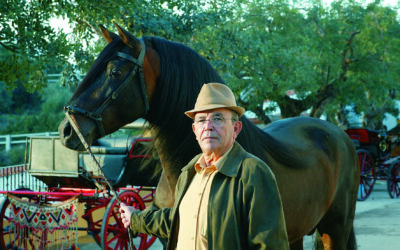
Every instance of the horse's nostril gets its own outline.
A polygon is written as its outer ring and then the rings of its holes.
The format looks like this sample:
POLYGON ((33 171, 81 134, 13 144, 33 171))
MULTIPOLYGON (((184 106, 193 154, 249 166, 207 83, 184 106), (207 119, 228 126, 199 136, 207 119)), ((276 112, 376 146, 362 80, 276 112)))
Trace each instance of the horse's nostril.
POLYGON ((68 122, 67 122, 64 127, 62 131, 62 135, 61 136, 65 138, 66 138, 70 136, 71 136, 72 132, 72 128, 70 123, 68 122))

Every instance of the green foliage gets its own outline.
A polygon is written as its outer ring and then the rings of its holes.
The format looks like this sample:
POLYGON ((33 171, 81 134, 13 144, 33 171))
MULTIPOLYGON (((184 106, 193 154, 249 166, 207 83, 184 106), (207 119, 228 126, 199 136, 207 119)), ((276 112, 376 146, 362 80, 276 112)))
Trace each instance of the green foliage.
POLYGON ((0 81, 0 96, 1 100, 0 105, 0 114, 6 113, 10 106, 11 106, 12 102, 12 96, 10 92, 6 91, 5 84, 5 83, 0 81))
POLYGON ((41 113, 37 115, 29 114, 30 115, 6 116, 7 121, 7 125, 0 131, 0 134, 15 134, 34 133, 51 131, 53 132, 57 130, 59 123, 63 118, 63 114, 49 114, 41 113))
POLYGON ((48 114, 63 113, 63 108, 70 98, 72 94, 73 93, 69 90, 64 88, 60 88, 59 86, 55 84, 50 84, 52 85, 48 85, 43 95, 42 96, 42 101, 43 103, 41 107, 41 113, 48 114))
MULTIPOLYGON (((264 107, 265 100, 281 108, 281 113, 287 116, 295 116, 309 109, 315 118, 325 114, 329 117, 337 117, 345 105, 353 107, 356 113, 369 113, 372 119, 382 119, 378 114, 375 118, 371 115, 380 109, 396 116, 398 111, 394 106, 394 100, 398 99, 400 81, 400 24, 397 10, 382 6, 378 0, 366 5, 353 0, 332 1, 331 6, 323 7, 320 0, 298 1, 276 0, 204 0, 196 1, 166 0, 137 0, 106 1, 67 0, 34 1, 23 0, 19 1, 3 1, 1 8, 0 25, 2 32, 0 39, 0 67, 5 70, 0 72, 0 82, 4 81, 6 89, 13 90, 20 82, 30 93, 44 89, 48 72, 59 72, 63 70, 62 85, 74 88, 79 81, 79 74, 88 70, 104 45, 97 25, 102 24, 112 30, 112 22, 115 21, 138 37, 145 35, 155 35, 187 44, 208 59, 234 91, 241 104, 261 117, 269 114, 271 107, 264 107), (52 17, 68 18, 74 34, 65 34, 54 30, 47 21, 52 17), (287 96, 287 92, 295 92, 296 95, 287 96)), ((49 124, 55 118, 47 111, 47 118, 37 115, 35 119, 49 119, 49 124)), ((25 114, 26 121, 32 124, 25 129, 33 129, 34 119, 25 114)), ((0 109, 4 110, 10 100, 4 93, 0 92, 6 102, 0 109)), ((47 110, 53 107, 58 110, 60 106, 48 105, 47 110)))
POLYGON ((0 81, 0 96, 2 97, 2 101, 0 105, 0 114, 25 114, 31 112, 35 112, 40 104, 40 95, 36 92, 32 93, 28 93, 24 87, 20 84, 16 84, 13 90, 9 91, 5 83, 0 81))
MULTIPOLYGON (((206 23, 207 27, 198 30, 193 34, 194 46, 215 65, 227 82, 234 90, 241 104, 258 115, 267 99, 280 106, 282 115, 295 116, 310 109, 312 116, 319 117, 324 113, 331 112, 328 116, 333 116, 342 110, 338 105, 349 105, 356 104, 357 112, 370 112, 371 105, 375 107, 374 110, 394 106, 394 100, 398 98, 397 92, 391 90, 400 88, 399 73, 399 50, 400 46, 397 34, 400 27, 396 10, 381 6, 378 1, 365 6, 353 1, 334 1, 329 8, 324 8, 317 1, 298 7, 288 1, 244 1, 236 0, 230 9, 224 9, 228 15, 224 16, 220 13, 221 22, 206 23), (289 90, 295 91, 296 96, 286 96, 289 90), (393 94, 388 98, 389 91, 393 94)), ((387 112, 397 116, 397 109, 388 108, 387 112)), ((373 119, 382 119, 382 116, 377 116, 373 119)), ((268 106, 263 112, 270 111, 268 106)))
MULTIPOLYGON (((67 102, 71 95, 71 91, 60 87, 55 84, 51 84, 47 86, 42 95, 35 105, 29 106, 33 102, 21 102, 17 101, 8 107, 9 112, 3 111, 7 114, 0 115, 0 119, 2 126, 0 126, 0 134, 9 134, 32 133, 40 132, 57 131, 60 121, 64 118, 63 107, 67 102), (18 106, 13 109, 10 108, 16 106, 18 106)), ((26 95, 25 100, 32 99, 34 94, 25 93, 26 95)))
POLYGON ((0 167, 3 166, 7 166, 16 165, 24 163, 25 159, 25 147, 23 146, 13 146, 8 152, 4 151, 0 151, 0 167))
POLYGON ((0 81, 4 81, 8 90, 13 90, 18 82, 22 84, 26 90, 32 93, 45 87, 47 72, 47 65, 51 64, 60 66, 66 63, 72 46, 67 41, 66 35, 62 33, 54 31, 49 24, 49 20, 57 10, 58 7, 55 1, 31 1, 23 0, 17 1, 3 0, 0 5, 0 26, 2 35, 0 37, 0 66, 2 69, 0 72, 0 81))
MULTIPOLYGON (((22 134, 44 132, 52 132, 57 131, 60 121, 64 118, 63 107, 70 97, 72 92, 68 89, 62 88, 55 84, 49 84, 43 92, 37 104, 29 108, 27 104, 33 104, 29 102, 22 102, 18 101, 14 102, 10 100, 1 113, 0 118, 0 135, 11 134, 22 134)), ((0 166, 6 166, 24 163, 24 148, 22 147, 13 146, 9 152, 1 151, 0 154, 0 166)), ((28 101, 30 99, 37 95, 24 92, 28 101)), ((9 94, 4 88, 0 88, 0 93, 9 94)), ((17 89, 13 91, 14 95, 17 89)), ((21 92, 24 91, 20 88, 21 92)))

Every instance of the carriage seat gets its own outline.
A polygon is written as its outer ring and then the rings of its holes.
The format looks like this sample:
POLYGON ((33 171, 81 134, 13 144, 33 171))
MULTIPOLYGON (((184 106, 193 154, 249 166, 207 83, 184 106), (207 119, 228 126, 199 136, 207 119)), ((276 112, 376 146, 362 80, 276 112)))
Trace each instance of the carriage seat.
MULTIPOLYGON (((127 164, 127 159, 131 143, 134 138, 130 137, 131 138, 104 138, 100 139, 93 143, 91 147, 91 152, 95 155, 96 159, 99 163, 104 174, 107 180, 111 183, 117 183, 127 164)), ((79 166, 83 167, 87 171, 94 177, 98 176, 102 176, 101 172, 92 158, 87 152, 81 152, 79 155, 79 166)))
POLYGON ((98 153, 103 154, 127 154, 129 150, 129 147, 131 142, 131 138, 103 138, 96 141, 95 141, 91 147, 91 149, 94 154, 98 153))

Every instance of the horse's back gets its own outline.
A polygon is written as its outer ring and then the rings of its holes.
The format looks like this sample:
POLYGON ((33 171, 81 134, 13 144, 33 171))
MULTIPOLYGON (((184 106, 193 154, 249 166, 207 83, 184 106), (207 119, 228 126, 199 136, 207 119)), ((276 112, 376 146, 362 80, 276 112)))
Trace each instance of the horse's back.
POLYGON ((272 123, 263 130, 291 151, 292 162, 299 162, 299 164, 291 165, 286 165, 277 159, 269 159, 269 166, 275 174, 281 195, 287 223, 287 229, 292 241, 299 237, 312 231, 331 209, 332 204, 336 205, 344 205, 343 209, 345 214, 354 212, 356 187, 358 186, 358 168, 356 154, 353 143, 344 131, 331 123, 318 119, 305 117, 283 119, 272 123))
POLYGON ((307 117, 298 117, 294 118, 289 118, 280 120, 272 123, 264 129, 264 131, 286 146, 299 153, 305 152, 308 154, 302 154, 302 158, 308 155, 312 156, 309 151, 319 150, 323 152, 332 160, 334 160, 335 154, 341 148, 347 149, 354 151, 354 146, 351 140, 343 130, 336 126, 326 121, 319 119, 307 117))
POLYGON ((279 168, 283 168, 287 172, 300 173, 302 168, 306 172, 311 171, 320 171, 324 166, 326 169, 326 173, 330 179, 327 184, 345 181, 354 187, 354 180, 358 183, 359 171, 357 154, 354 144, 348 135, 340 128, 329 122, 319 119, 307 117, 298 117, 280 120, 272 123, 263 130, 291 151, 294 162, 300 162, 296 165, 284 165, 280 164, 279 168), (299 172, 293 172, 290 168, 295 168, 299 172))

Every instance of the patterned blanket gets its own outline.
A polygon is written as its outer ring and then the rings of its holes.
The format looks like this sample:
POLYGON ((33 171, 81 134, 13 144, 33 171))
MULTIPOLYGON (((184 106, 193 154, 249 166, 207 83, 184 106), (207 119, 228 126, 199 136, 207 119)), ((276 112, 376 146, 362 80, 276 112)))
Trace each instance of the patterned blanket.
POLYGON ((9 246, 19 246, 19 249, 31 249, 32 246, 36 249, 43 249, 53 245, 57 246, 57 249, 76 249, 78 245, 77 243, 78 239, 77 226, 78 219, 77 212, 78 197, 77 196, 62 202, 40 204, 42 203, 33 202, 8 194, 10 205, 8 210, 9 214, 8 218, 10 227, 9 246))

